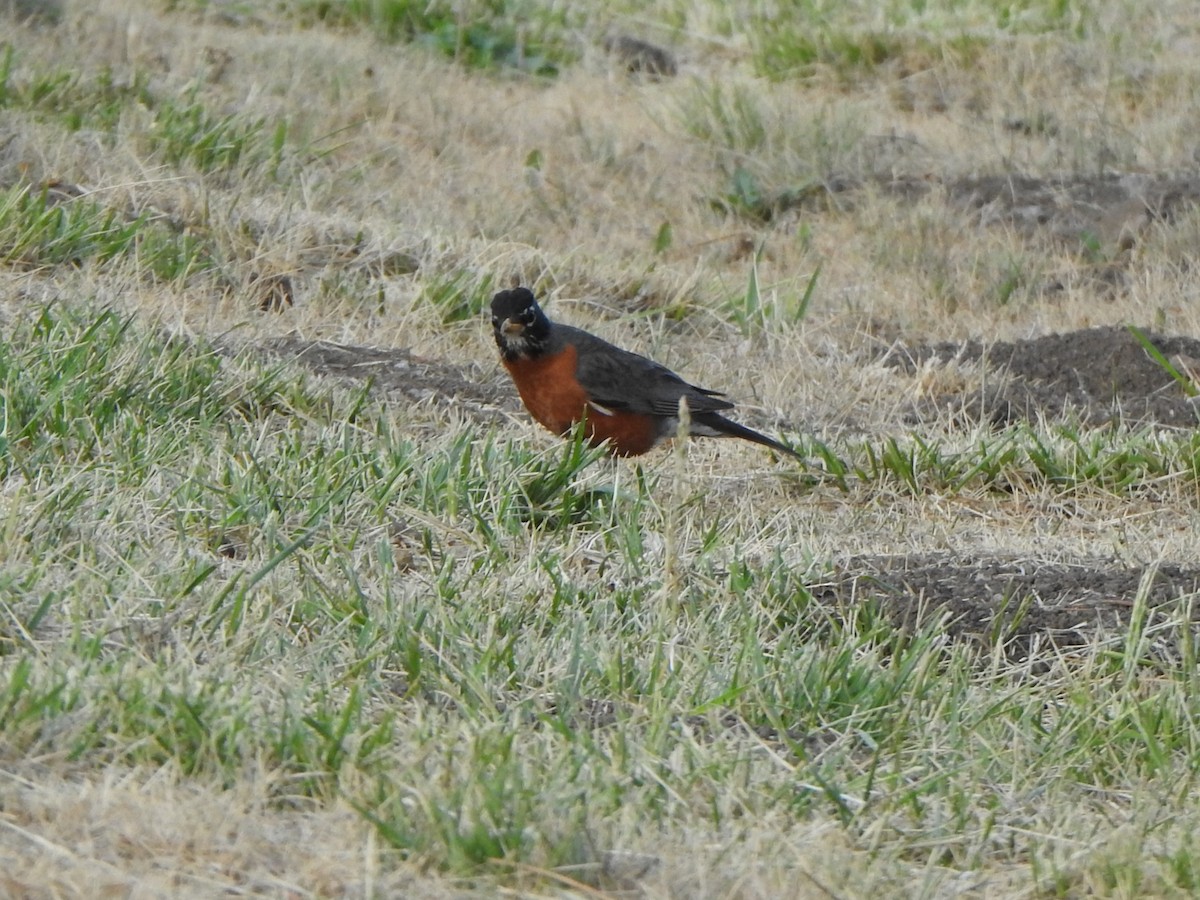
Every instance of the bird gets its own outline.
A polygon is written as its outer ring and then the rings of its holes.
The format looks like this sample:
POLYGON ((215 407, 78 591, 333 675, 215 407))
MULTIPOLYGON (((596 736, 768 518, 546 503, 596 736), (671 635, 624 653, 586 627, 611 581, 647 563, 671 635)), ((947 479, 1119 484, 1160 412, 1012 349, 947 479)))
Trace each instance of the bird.
POLYGON ((607 441, 610 454, 622 457, 641 456, 678 433, 681 400, 687 403, 690 436, 742 438, 800 460, 800 454, 778 441, 731 420, 720 413, 735 407, 723 394, 690 384, 658 362, 621 348, 583 330, 550 321, 529 289, 521 286, 495 293, 491 303, 492 328, 501 359, 531 417, 551 432, 565 437, 582 419, 589 444, 596 447, 607 441))

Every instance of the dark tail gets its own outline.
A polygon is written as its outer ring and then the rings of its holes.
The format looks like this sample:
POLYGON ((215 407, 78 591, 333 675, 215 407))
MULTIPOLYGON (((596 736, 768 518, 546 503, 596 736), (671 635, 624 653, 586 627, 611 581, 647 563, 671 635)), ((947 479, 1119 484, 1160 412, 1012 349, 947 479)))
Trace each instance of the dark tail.
POLYGON ((769 437, 715 413, 702 413, 693 415, 692 420, 694 424, 698 424, 710 430, 716 435, 735 437, 768 447, 798 460, 805 459, 800 453, 769 437))

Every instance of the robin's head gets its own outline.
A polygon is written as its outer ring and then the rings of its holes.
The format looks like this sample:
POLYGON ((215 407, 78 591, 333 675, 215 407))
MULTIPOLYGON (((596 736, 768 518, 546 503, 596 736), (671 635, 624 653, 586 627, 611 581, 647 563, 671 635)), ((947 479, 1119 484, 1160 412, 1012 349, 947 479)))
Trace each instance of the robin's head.
POLYGON ((538 304, 532 292, 526 288, 520 287, 496 293, 491 303, 492 323, 495 340, 505 358, 511 360, 521 357, 536 356, 543 351, 550 336, 551 324, 538 304))

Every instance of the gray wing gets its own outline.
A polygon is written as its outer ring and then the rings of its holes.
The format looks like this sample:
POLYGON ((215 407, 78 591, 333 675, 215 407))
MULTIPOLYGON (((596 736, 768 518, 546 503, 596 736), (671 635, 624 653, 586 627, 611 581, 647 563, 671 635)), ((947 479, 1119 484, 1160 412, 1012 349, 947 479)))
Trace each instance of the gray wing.
POLYGON ((645 357, 619 348, 584 331, 567 326, 555 325, 562 339, 575 346, 578 354, 577 377, 592 402, 604 408, 660 416, 677 416, 680 397, 686 397, 691 412, 711 412, 730 409, 735 405, 718 393, 689 384, 667 368, 645 357))

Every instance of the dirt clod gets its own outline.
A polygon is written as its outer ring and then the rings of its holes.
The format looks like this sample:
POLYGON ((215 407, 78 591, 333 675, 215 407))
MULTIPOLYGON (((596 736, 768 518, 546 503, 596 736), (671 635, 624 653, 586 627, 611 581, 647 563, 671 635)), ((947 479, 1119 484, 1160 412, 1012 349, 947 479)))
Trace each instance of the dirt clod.
POLYGON ((614 34, 607 37, 603 43, 605 49, 623 63, 629 73, 645 75, 653 78, 672 77, 677 74, 678 66, 674 56, 667 50, 647 41, 624 34, 614 34))

